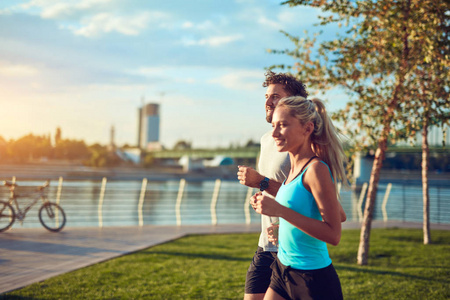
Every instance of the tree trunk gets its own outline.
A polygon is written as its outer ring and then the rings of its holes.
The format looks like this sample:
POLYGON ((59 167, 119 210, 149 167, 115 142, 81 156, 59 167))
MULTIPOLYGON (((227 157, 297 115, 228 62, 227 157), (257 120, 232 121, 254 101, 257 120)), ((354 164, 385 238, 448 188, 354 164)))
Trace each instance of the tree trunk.
POLYGON ((428 176, 428 164, 429 148, 427 136, 428 134, 428 117, 424 117, 424 123, 422 133, 422 177, 423 199, 423 242, 425 245, 431 243, 430 229, 429 214, 429 199, 428 176))
POLYGON ((377 148, 371 173, 370 181, 367 196, 364 213, 363 222, 361 229, 359 249, 358 250, 357 261, 358 265, 367 265, 368 263, 369 244, 370 239, 371 225, 373 217, 373 213, 375 205, 380 172, 382 165, 387 146, 387 136, 380 140, 378 148, 377 148))

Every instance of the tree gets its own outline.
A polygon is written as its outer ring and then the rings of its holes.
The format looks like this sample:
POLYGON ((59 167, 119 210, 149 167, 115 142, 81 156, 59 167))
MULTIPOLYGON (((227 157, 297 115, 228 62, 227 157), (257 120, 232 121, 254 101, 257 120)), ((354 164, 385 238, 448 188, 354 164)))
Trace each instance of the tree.
MULTIPOLYGON (((353 138, 355 149, 375 145, 376 149, 369 185, 357 259, 359 265, 368 265, 368 257, 371 226, 382 163, 389 142, 397 139, 401 134, 398 128, 404 127, 405 102, 410 102, 408 84, 411 78, 415 76, 413 64, 424 50, 415 43, 411 43, 411 39, 420 37, 415 34, 416 24, 426 23, 426 18, 429 8, 420 6, 422 1, 415 0, 345 1, 290 0, 283 3, 293 6, 302 5, 320 8, 324 14, 321 18, 321 25, 337 24, 344 25, 346 30, 344 34, 339 34, 335 40, 322 42, 316 47, 318 35, 311 39, 307 37, 301 39, 285 33, 295 45, 295 50, 272 50, 271 52, 289 55, 298 61, 292 66, 276 66, 289 69, 309 85, 322 91, 334 87, 339 87, 348 93, 349 101, 346 108, 334 115, 335 119, 341 121, 346 129, 346 135, 353 138)), ((437 49, 427 48, 429 58, 434 56, 437 49)), ((431 71, 434 75, 438 70, 431 71)))
POLYGON ((108 151, 108 146, 103 146, 97 143, 97 144, 90 145, 88 149, 90 153, 90 157, 84 161, 85 166, 102 167, 111 167, 116 166, 122 163, 122 161, 115 152, 108 151))
POLYGON ((8 144, 4 138, 0 136, 0 161, 5 161, 7 156, 7 150, 8 144))
POLYGON ((251 139, 249 139, 245 145, 246 148, 258 147, 259 149, 260 145, 260 144, 255 142, 251 139))
POLYGON ((428 182, 429 147, 427 138, 428 132, 428 127, 430 120, 435 120, 435 124, 444 124, 449 122, 450 118, 449 90, 450 82, 450 64, 449 21, 449 17, 448 13, 450 8, 449 2, 442 2, 426 1, 426 5, 430 7, 429 11, 430 25, 434 30, 427 30, 427 33, 432 35, 426 35, 429 41, 426 45, 427 49, 426 54, 423 58, 422 63, 417 65, 419 78, 422 78, 418 84, 420 88, 423 105, 422 148, 422 172, 423 194, 423 240, 424 244, 431 244, 429 199, 428 182), (435 53, 438 55, 428 55, 428 53, 435 53), (441 53, 437 52, 441 49, 441 53))
POLYGON ((66 159, 70 160, 77 159, 84 159, 89 157, 90 153, 84 141, 80 140, 62 139, 57 142, 54 148, 54 157, 58 159, 66 159))
POLYGON ((405 103, 404 107, 406 119, 401 123, 406 124, 406 135, 410 138, 414 138, 417 132, 421 131, 422 141, 422 177, 423 199, 423 244, 431 244, 429 209, 428 175, 429 163, 428 130, 430 126, 442 126, 450 121, 450 104, 449 97, 450 75, 449 71, 450 47, 449 37, 450 19, 448 14, 450 7, 449 2, 427 0, 429 1, 421 1, 420 5, 412 8, 426 14, 426 22, 419 22, 415 24, 410 43, 414 45, 411 49, 421 49, 412 53, 411 58, 413 68, 412 75, 408 78, 409 96, 411 100, 405 103))
POLYGON ((10 141, 9 146, 9 156, 14 160, 20 162, 25 162, 30 160, 35 159, 46 157, 46 158, 50 157, 52 152, 52 148, 50 139, 46 136, 36 136, 32 134, 27 135, 16 140, 10 141))
POLYGON ((181 140, 177 141, 173 148, 175 150, 187 150, 192 148, 191 143, 184 140, 181 140))
POLYGON ((155 162, 155 158, 153 153, 149 152, 148 152, 146 153, 145 153, 142 165, 146 168, 150 168, 155 162))

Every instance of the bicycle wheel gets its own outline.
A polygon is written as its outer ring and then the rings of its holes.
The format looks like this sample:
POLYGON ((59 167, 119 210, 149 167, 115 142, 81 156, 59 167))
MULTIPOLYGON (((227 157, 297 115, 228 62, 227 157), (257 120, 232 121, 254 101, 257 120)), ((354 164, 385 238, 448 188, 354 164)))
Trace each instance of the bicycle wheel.
POLYGON ((15 212, 12 207, 8 202, 0 201, 0 232, 6 231, 7 230, 11 227, 15 220, 15 212))
POLYGON ((41 224, 48 230, 53 232, 57 232, 61 230, 65 226, 66 220, 66 216, 63 210, 60 206, 55 203, 48 202, 43 204, 39 210, 39 219, 41 224))

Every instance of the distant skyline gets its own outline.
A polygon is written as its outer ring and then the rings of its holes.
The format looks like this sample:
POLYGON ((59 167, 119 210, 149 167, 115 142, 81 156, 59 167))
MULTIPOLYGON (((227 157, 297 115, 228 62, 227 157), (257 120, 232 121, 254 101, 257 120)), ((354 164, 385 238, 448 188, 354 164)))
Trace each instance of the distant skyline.
MULTIPOLYGON (((160 103, 160 142, 170 149, 179 139, 191 142, 194 147, 212 147, 245 144, 248 140, 259 141, 260 136, 272 127, 265 122, 264 103, 264 68, 274 64, 293 63, 285 56, 269 54, 266 50, 292 48, 292 44, 279 30, 284 30, 294 35, 302 35, 306 29, 311 34, 319 29, 313 26, 317 22, 318 11, 311 8, 281 6, 281 1, 235 0, 220 1, 200 0, 187 1, 89 0, 29 0, 23 1, 1 0, 0 5, 0 135, 6 139, 16 139, 29 133, 54 135, 57 127, 61 127, 63 138, 82 139, 89 143, 109 144, 111 126, 115 127, 115 141, 117 145, 136 145, 138 124, 137 110, 144 103, 160 103)), ((335 94, 326 107, 331 111, 344 107, 346 102, 346 94, 335 94)), ((324 36, 334 37, 335 32, 329 31, 324 36)))

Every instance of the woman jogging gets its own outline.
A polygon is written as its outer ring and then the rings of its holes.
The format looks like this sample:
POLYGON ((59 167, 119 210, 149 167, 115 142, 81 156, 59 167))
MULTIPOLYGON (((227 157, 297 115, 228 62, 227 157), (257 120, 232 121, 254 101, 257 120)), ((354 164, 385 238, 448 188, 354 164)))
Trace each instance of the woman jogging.
POLYGON ((346 182, 344 166, 345 156, 338 134, 327 114, 323 103, 319 99, 307 100, 302 97, 289 97, 281 100, 275 109, 272 122, 273 128, 272 135, 280 152, 288 151, 290 157, 291 169, 288 177, 280 188, 275 199, 259 194, 252 197, 251 204, 258 213, 280 218, 279 235, 279 248, 277 260, 272 264, 272 276, 270 286, 264 299, 343 299, 339 278, 328 255, 327 244, 338 245, 341 235, 341 215, 336 186, 338 181, 346 182))

